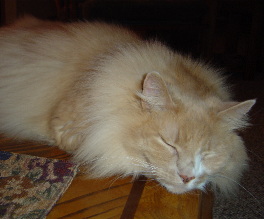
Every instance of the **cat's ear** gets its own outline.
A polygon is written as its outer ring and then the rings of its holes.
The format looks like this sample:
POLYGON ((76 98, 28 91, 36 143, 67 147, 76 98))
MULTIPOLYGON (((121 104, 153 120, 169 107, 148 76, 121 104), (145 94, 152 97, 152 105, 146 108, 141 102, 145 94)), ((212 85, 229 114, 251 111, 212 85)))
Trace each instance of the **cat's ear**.
POLYGON ((218 114, 220 116, 226 120, 227 120, 230 125, 231 125, 233 129, 238 129, 246 125, 246 116, 247 114, 256 102, 256 100, 252 99, 254 100, 249 100, 242 102, 227 102, 223 103, 218 114))
POLYGON ((141 99, 142 108, 150 110, 154 109, 155 110, 162 110, 167 108, 172 105, 172 100, 169 94, 165 83, 158 72, 153 72, 147 74, 144 80, 143 85, 142 93, 138 94, 138 95, 141 99))

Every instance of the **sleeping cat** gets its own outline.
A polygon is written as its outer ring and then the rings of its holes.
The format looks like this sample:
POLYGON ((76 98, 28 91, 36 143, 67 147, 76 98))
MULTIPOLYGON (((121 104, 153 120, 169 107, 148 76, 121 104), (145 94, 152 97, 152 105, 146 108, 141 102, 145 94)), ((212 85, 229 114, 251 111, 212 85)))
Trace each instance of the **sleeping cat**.
POLYGON ((155 179, 170 192, 183 193, 193 189, 204 189, 208 182, 217 185, 224 193, 233 190, 247 164, 247 155, 241 138, 237 135, 236 131, 246 126, 246 114, 255 103, 255 99, 242 102, 232 102, 228 88, 220 72, 207 65, 183 56, 156 41, 144 41, 134 33, 117 26, 100 23, 83 22, 66 24, 55 22, 42 21, 34 18, 27 17, 10 26, 2 28, 0 34, 0 132, 13 137, 47 142, 73 154, 73 159, 81 164, 89 165, 88 175, 92 177, 105 177, 116 175, 136 177, 142 175, 155 179))

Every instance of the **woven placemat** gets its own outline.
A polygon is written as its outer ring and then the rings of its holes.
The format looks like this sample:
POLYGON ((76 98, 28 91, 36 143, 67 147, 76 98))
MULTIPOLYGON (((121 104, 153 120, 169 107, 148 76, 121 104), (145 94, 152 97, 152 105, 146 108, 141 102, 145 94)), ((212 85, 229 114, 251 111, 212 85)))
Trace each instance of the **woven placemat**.
POLYGON ((78 170, 78 166, 72 162, 60 160, 50 159, 32 156, 0 151, 0 218, 15 218, 24 219, 28 218, 32 219, 37 218, 45 218, 57 201, 66 190, 72 181, 78 170))

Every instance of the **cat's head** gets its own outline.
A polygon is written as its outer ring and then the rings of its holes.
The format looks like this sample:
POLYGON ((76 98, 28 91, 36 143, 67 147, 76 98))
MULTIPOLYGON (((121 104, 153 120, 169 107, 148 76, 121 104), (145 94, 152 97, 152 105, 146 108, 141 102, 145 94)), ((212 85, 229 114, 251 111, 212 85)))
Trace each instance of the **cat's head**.
POLYGON ((144 80, 142 93, 137 94, 141 98, 142 113, 144 118, 138 131, 139 132, 137 147, 134 157, 138 157, 132 163, 136 166, 137 172, 140 172, 148 177, 156 179, 159 183, 172 193, 183 193, 193 189, 204 189, 209 182, 219 187, 224 193, 234 189, 243 171, 247 165, 247 155, 242 141, 236 132, 236 130, 246 126, 245 115, 254 104, 256 100, 251 100, 240 103, 236 102, 222 102, 217 98, 201 101, 190 101, 172 100, 165 83, 158 73, 149 73, 144 80))
POLYGON ((201 98, 200 92, 196 97, 195 89, 192 89, 192 96, 184 94, 191 89, 186 89, 177 98, 177 92, 171 91, 175 87, 166 84, 159 73, 149 73, 143 78, 142 88, 133 99, 129 99, 129 105, 127 101, 129 95, 124 95, 124 99, 120 100, 121 95, 117 100, 123 103, 118 105, 103 99, 106 95, 97 96, 95 100, 109 103, 108 108, 99 107, 96 111, 89 107, 95 114, 88 126, 90 130, 84 141, 76 152, 76 160, 89 164, 89 176, 100 177, 106 177, 114 175, 123 176, 131 175, 136 177, 142 174, 155 179, 170 192, 177 193, 183 193, 195 189, 204 189, 208 183, 215 185, 224 192, 233 191, 243 171, 247 166, 248 157, 241 137, 237 134, 237 130, 246 126, 246 114, 255 103, 255 100, 249 100, 241 103, 224 101, 218 95, 210 94, 201 98), (109 112, 106 116, 97 116, 101 113, 109 112))

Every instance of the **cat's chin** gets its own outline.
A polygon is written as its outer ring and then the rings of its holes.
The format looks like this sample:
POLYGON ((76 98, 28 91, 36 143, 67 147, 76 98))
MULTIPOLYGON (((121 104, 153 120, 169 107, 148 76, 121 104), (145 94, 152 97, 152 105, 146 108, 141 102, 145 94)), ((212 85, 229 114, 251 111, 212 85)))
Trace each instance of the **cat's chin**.
POLYGON ((176 194, 182 194, 190 191, 191 190, 193 189, 190 189, 185 185, 184 184, 175 186, 163 183, 159 183, 170 192, 176 194))
POLYGON ((159 182, 161 186, 162 186, 170 192, 176 194, 181 194, 192 191, 193 190, 198 190, 196 189, 204 191, 205 189, 206 182, 200 183, 199 185, 191 184, 181 184, 177 183, 177 185, 173 185, 162 182, 159 182))

